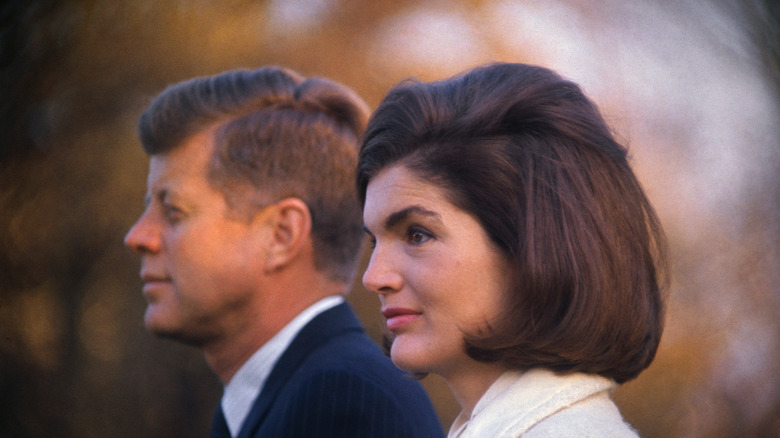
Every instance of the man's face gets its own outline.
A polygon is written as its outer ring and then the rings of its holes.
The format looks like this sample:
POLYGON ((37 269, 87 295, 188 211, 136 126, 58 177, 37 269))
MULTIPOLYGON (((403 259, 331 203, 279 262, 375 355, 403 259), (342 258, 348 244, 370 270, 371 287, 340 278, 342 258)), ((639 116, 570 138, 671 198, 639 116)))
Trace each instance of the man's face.
POLYGON ((148 303, 144 318, 146 327, 153 333, 199 346, 222 339, 239 330, 254 316, 251 312, 257 299, 257 282, 264 250, 257 226, 232 215, 223 195, 209 184, 206 173, 213 149, 212 130, 206 130, 190 138, 172 151, 151 157, 145 211, 125 236, 125 244, 141 257, 141 277, 143 281, 143 294, 148 303))

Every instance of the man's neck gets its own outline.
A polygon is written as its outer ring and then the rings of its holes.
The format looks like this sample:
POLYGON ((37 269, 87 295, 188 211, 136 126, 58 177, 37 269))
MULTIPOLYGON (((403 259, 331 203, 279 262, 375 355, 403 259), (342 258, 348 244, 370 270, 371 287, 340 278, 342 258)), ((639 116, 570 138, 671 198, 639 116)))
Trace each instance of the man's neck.
POLYGON ((285 325, 283 324, 275 329, 267 328, 264 330, 253 331, 253 329, 247 329, 245 333, 232 339, 220 342, 216 342, 202 348, 205 359, 208 365, 219 378, 225 386, 240 368, 251 356, 256 351, 272 338, 285 325))
MULTIPOLYGON (((223 338, 202 347, 207 363, 224 384, 228 383, 233 376, 248 359, 299 314, 318 301, 328 296, 343 294, 346 289, 345 285, 321 283, 318 286, 306 284, 309 289, 302 291, 291 290, 286 293, 268 294, 277 299, 268 299, 254 311, 256 318, 250 318, 250 324, 243 327, 235 327, 225 331, 229 333, 223 338)), ((299 283, 295 287, 300 289, 303 284, 299 283)))

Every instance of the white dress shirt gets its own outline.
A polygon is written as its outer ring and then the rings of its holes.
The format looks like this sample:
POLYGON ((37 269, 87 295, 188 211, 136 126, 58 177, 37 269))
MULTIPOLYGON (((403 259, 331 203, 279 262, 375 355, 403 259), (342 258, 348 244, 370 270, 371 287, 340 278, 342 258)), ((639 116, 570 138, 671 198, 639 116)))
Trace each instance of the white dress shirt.
POLYGON ((236 373, 225 387, 221 403, 227 424, 232 436, 237 436, 243 423, 255 400, 260 393, 273 367, 301 329, 319 314, 344 302, 344 298, 340 294, 324 298, 312 305, 299 314, 248 359, 236 373))

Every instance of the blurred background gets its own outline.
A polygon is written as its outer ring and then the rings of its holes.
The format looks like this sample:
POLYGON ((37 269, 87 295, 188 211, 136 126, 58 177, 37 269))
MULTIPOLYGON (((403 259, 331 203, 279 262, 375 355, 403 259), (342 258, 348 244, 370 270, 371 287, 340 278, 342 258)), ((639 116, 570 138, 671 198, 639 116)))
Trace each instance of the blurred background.
MULTIPOLYGON (((598 104, 620 139, 629 146, 634 166, 666 228, 671 243, 672 275, 666 330, 655 363, 637 379, 619 388, 614 396, 626 417, 644 437, 780 437, 780 9, 776 0, 434 1, 396 0, 165 0, 6 1, 2 3, 0 50, 0 437, 205 437, 222 388, 197 350, 153 337, 143 329, 138 259, 122 246, 123 235, 142 211, 148 161, 136 139, 135 122, 151 97, 173 82, 234 68, 281 64, 307 75, 322 75, 352 86, 374 109, 388 88, 406 78, 439 79, 489 61, 514 61, 548 66, 580 84, 598 104)), ((377 299, 357 284, 350 298, 374 339, 379 333, 377 299)), ((424 379, 446 429, 459 410, 443 383, 434 376, 424 379)))

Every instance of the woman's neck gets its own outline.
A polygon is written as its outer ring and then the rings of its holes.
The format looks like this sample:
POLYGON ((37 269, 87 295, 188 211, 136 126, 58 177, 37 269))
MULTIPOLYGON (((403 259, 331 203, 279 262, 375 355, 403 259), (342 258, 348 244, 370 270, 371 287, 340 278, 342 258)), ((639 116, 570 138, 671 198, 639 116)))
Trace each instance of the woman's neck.
POLYGON ((452 391, 455 398, 462 408, 461 416, 470 417, 477 403, 494 382, 505 372, 510 368, 498 363, 487 363, 474 361, 465 366, 451 372, 441 373, 441 375, 452 391))

